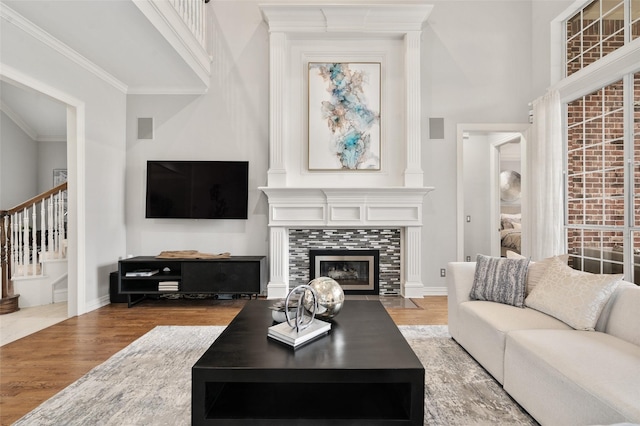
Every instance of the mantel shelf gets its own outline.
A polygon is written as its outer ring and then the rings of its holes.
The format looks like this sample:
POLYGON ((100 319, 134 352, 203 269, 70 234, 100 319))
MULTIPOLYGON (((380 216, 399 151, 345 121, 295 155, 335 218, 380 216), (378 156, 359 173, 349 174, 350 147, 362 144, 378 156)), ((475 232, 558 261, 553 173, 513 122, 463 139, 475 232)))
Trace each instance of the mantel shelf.
POLYGON ((271 187, 259 187, 268 196, 269 208, 269 226, 276 226, 422 226, 422 208, 424 196, 433 190, 433 187, 400 187, 354 188, 347 187, 335 188, 271 187))

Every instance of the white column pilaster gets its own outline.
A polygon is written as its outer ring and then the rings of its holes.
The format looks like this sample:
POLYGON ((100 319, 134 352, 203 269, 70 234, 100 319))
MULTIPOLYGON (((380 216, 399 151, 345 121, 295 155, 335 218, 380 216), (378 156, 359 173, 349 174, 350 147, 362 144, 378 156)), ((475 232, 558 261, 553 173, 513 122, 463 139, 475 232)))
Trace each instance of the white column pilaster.
POLYGON ((269 155, 268 186, 273 187, 281 187, 286 186, 285 145, 285 96, 287 92, 286 87, 286 35, 282 32, 270 32, 270 116, 269 155))
POLYGON ((288 275, 289 269, 288 265, 289 259, 289 251, 288 228, 284 227, 270 227, 270 248, 269 252, 270 272, 270 277, 267 289, 268 290, 267 299, 287 298, 289 283, 288 275))
POLYGON ((406 33, 404 37, 405 59, 406 105, 405 131, 406 133, 406 166, 404 178, 404 185, 408 187, 419 187, 423 186, 423 171, 421 165, 421 99, 420 92, 421 88, 420 81, 420 49, 421 31, 412 31, 406 33))
POLYGON ((422 298, 424 295, 424 286, 421 280, 421 232, 422 228, 419 226, 407 226, 405 229, 405 245, 403 254, 404 258, 405 276, 405 281, 401 287, 402 296, 406 298, 422 298))

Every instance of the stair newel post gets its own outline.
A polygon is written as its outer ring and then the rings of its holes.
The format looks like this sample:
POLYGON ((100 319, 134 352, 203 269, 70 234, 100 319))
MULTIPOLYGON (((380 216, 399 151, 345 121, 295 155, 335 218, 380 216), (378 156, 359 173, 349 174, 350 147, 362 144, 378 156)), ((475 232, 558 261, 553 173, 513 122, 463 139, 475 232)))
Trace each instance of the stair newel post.
POLYGON ((10 214, 6 211, 2 211, 0 215, 0 252, 2 276, 1 281, 0 315, 14 312, 19 310, 18 301, 19 295, 14 295, 13 283, 11 279, 12 249, 11 239, 13 232, 13 228, 10 214))

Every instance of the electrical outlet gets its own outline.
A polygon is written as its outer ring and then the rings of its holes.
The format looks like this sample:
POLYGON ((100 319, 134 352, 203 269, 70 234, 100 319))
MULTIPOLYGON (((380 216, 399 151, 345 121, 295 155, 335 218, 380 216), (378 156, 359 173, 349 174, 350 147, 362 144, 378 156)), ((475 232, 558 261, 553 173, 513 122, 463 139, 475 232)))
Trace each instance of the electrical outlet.
POLYGON ((446 277, 446 270, 447 269, 443 268, 441 269, 440 270, 440 276, 442 277, 446 277))

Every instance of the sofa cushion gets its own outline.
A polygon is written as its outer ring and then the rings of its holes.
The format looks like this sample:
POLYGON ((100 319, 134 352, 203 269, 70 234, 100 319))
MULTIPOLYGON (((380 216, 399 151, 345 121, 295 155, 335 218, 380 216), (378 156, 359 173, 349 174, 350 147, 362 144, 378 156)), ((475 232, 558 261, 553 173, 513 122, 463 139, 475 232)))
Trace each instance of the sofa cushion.
POLYGON ((626 281, 621 281, 614 293, 610 298, 603 310, 596 326, 596 330, 612 335, 634 344, 640 347, 640 326, 630 326, 634 324, 640 325, 640 286, 626 281))
POLYGON ((542 279, 525 301, 526 306, 538 310, 561 320, 577 330, 594 330, 599 317, 602 310, 622 278, 622 275, 594 274, 576 270, 563 263, 560 259, 553 257, 542 279))
POLYGON ((474 300, 491 301, 520 307, 524 306, 526 280, 526 276, 529 262, 528 259, 510 259, 480 255, 477 258, 473 285, 470 294, 470 298, 474 300))
MULTIPOLYGON (((569 254, 562 255, 546 258, 539 261, 530 261, 526 281, 526 295, 530 294, 542 278, 553 258, 557 257, 566 264, 568 264, 569 254)), ((527 258, 520 254, 510 251, 506 251, 507 258, 516 259, 523 259, 527 258)))
POLYGON ((571 330, 568 325, 552 317, 535 310, 526 308, 518 308, 513 306, 484 301, 469 301, 461 303, 458 307, 457 319, 461 325, 458 329, 456 340, 461 345, 501 383, 503 379, 503 364, 506 334, 513 330, 542 328, 571 330))
POLYGON ((604 333, 570 330, 522 330, 509 333, 506 340, 504 375, 504 389, 542 424, 574 425, 583 424, 607 424, 623 422, 640 422, 640 347, 604 333))

